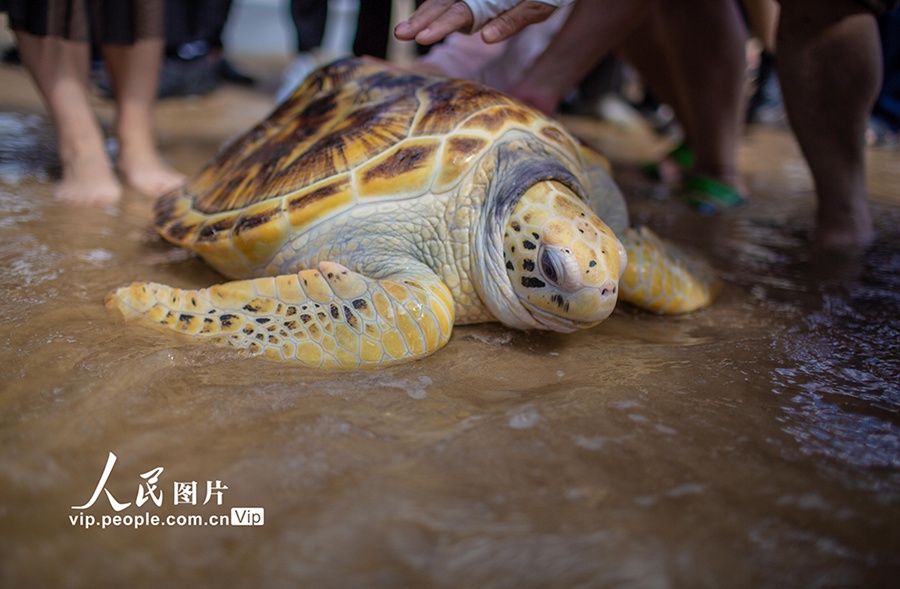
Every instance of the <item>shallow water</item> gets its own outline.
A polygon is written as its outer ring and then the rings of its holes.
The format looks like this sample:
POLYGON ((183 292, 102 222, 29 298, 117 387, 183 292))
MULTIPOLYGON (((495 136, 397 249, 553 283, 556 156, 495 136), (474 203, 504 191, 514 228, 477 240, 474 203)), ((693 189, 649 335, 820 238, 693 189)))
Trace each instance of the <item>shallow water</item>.
MULTIPOLYGON (((332 374, 282 366, 225 349, 205 347, 115 322, 101 304, 108 291, 138 279, 199 288, 219 280, 199 259, 164 244, 150 229, 150 201, 132 193, 110 211, 62 206, 52 200, 52 135, 41 118, 12 112, 0 116, 2 145, 24 125, 36 140, 0 153, 0 443, 0 585, 7 587, 79 586, 380 587, 887 587, 896 584, 900 543, 900 323, 900 208, 896 190, 898 153, 874 153, 872 187, 880 235, 874 246, 860 257, 816 257, 807 246, 813 204, 807 176, 792 140, 780 131, 755 131, 743 145, 742 164, 754 198, 749 207, 715 220, 692 216, 674 199, 632 184, 624 185, 635 219, 708 256, 726 281, 716 305, 686 317, 658 317, 623 307, 598 328, 572 335, 515 332, 493 324, 458 328, 446 349, 423 361, 376 372, 332 374), (118 457, 104 488, 119 502, 133 502, 118 515, 230 515, 232 508, 263 507, 264 526, 164 526, 85 528, 78 515, 115 515, 105 494, 84 511, 112 451, 118 457), (197 482, 196 504, 175 504, 175 482, 197 482), (207 483, 226 485, 221 502, 204 504, 207 483), (140 485, 163 498, 136 506, 140 485), (163 466, 153 491, 141 475, 163 466)), ((198 167, 226 138, 171 131, 190 119, 198 104, 166 106, 167 153, 187 173, 198 167)))

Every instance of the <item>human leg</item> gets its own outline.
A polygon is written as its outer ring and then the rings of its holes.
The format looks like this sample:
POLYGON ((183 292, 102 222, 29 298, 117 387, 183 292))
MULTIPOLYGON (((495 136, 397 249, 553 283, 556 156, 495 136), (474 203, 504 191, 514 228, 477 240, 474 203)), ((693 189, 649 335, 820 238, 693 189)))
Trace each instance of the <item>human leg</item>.
POLYGON ((778 84, 775 61, 777 25, 780 7, 776 0, 742 0, 748 26, 752 34, 760 43, 759 62, 755 69, 753 84, 753 91, 749 99, 745 118, 748 123, 765 123, 774 124, 780 122, 784 117, 780 88, 778 84))
POLYGON ((139 191, 152 196, 158 196, 180 185, 184 180, 184 176, 164 163, 156 148, 153 120, 153 114, 163 51, 163 38, 140 38, 131 45, 104 45, 103 54, 112 82, 118 110, 115 125, 115 133, 119 141, 119 151, 117 166, 125 182, 139 191))
POLYGON ((624 59, 640 74, 642 82, 655 99, 671 108, 681 127, 684 136, 681 142, 662 159, 642 165, 642 170, 647 177, 673 186, 683 181, 685 172, 694 167, 694 153, 691 147, 691 129, 682 123, 682 114, 687 109, 681 102, 681 95, 676 90, 677 85, 673 75, 674 71, 669 64, 669 57, 660 30, 666 25, 662 21, 662 12, 654 7, 621 45, 619 49, 624 59))
POLYGON ((390 35, 392 10, 390 2, 360 2, 358 17, 359 24, 354 41, 353 50, 355 55, 366 55, 384 59, 387 55, 388 45, 390 35))
POLYGON ((676 96, 677 115, 686 130, 686 135, 696 157, 688 184, 693 194, 690 202, 702 211, 707 212, 739 204, 744 188, 739 173, 737 160, 744 110, 745 55, 744 44, 746 33, 735 3, 718 0, 684 0, 677 2, 659 2, 658 33, 662 42, 676 96))
POLYGON ((864 139, 869 115, 880 85, 881 75, 881 57, 875 18, 861 6, 848 0, 783 0, 777 41, 779 54, 778 69, 788 118, 812 174, 818 199, 816 241, 827 248, 869 244, 874 237, 874 228, 867 198, 864 139))
POLYGON ((106 205, 116 202, 121 197, 121 188, 116 178, 105 150, 103 134, 92 111, 89 100, 89 48, 87 43, 71 41, 57 37, 32 35, 23 31, 16 31, 16 39, 23 62, 35 81, 55 125, 59 152, 62 165, 62 178, 55 190, 55 198, 72 203, 106 205))
MULTIPOLYGON (((623 54, 638 70, 655 95, 671 106, 685 133, 685 141, 694 154, 684 178, 690 203, 703 212, 712 212, 741 203, 744 189, 738 170, 737 153, 742 125, 744 73, 744 29, 734 3, 717 0, 683 0, 657 3, 644 21, 622 45, 623 54)), ((664 179, 676 180, 681 174, 685 162, 663 162, 658 168, 664 179)))
POLYGON ((776 49, 776 36, 777 26, 780 8, 776 0, 743 0, 743 5, 746 12, 748 23, 754 35, 761 43, 764 50, 774 54, 776 49))
POLYGON ((328 4, 327 0, 290 0, 290 6, 291 14, 297 36, 297 48, 300 53, 311 51, 318 48, 321 44, 324 35, 328 4))

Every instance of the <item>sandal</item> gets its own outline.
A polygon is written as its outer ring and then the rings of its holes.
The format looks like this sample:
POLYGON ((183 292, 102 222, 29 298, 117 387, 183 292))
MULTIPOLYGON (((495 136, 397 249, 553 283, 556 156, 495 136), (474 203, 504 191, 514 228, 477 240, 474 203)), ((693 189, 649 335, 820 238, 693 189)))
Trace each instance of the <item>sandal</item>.
MULTIPOLYGON (((672 160, 684 173, 689 171, 694 167, 695 156, 693 150, 685 143, 681 143, 665 156, 661 161, 672 160)), ((645 176, 650 179, 659 182, 662 178, 660 167, 660 162, 650 162, 642 165, 640 169, 645 176)))
POLYGON ((684 199, 692 209, 702 214, 713 214, 743 206, 747 201, 737 190, 726 184, 706 176, 696 175, 691 175, 683 182, 684 199))

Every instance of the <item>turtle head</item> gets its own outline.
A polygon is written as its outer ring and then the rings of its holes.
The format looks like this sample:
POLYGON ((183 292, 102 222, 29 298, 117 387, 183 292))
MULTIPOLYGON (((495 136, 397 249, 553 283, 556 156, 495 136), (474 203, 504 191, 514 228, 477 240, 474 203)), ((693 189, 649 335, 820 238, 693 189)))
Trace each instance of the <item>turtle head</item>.
POLYGON ((560 182, 550 180, 538 182, 526 190, 510 215, 504 234, 504 254, 506 270, 513 289, 521 303, 540 327, 550 330, 568 332, 598 324, 611 314, 616 304, 619 280, 627 261, 625 250, 611 229, 571 190, 560 182))

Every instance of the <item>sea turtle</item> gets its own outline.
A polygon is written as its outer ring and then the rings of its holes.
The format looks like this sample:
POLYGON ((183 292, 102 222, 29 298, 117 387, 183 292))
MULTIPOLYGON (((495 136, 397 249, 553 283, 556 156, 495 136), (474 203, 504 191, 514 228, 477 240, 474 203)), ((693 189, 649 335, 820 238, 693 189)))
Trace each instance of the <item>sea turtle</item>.
POLYGON ((499 321, 513 328, 568 332, 597 325, 611 314, 618 298, 657 312, 686 312, 711 302, 711 281, 695 275, 649 232, 627 229, 627 208, 601 157, 572 137, 558 122, 495 90, 470 82, 415 74, 371 59, 350 59, 331 64, 315 73, 260 124, 226 148, 184 186, 159 198, 155 208, 155 228, 171 243, 195 251, 222 274, 237 280, 198 290, 183 290, 153 283, 136 283, 108 295, 107 305, 129 319, 263 354, 268 358, 311 366, 352 368, 390 365, 431 354, 448 342, 453 324, 499 321))

